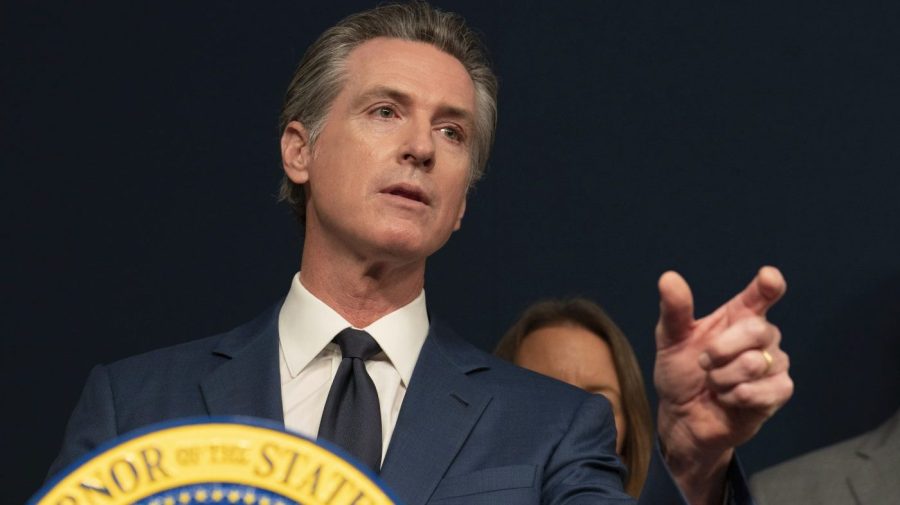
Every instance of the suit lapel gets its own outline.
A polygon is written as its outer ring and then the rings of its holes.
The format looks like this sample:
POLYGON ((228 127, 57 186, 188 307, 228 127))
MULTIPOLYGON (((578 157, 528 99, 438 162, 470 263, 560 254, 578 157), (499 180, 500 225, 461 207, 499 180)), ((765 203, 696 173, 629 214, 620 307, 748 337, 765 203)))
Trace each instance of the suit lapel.
POLYGON ((877 498, 880 486, 877 468, 872 468, 871 462, 866 458, 858 458, 859 454, 855 454, 856 457, 847 477, 847 483, 851 489, 851 494, 857 499, 857 503, 861 505, 865 505, 878 503, 877 498))
POLYGON ((884 504, 893 503, 900 494, 900 481, 895 477, 896 469, 900 464, 900 410, 894 416, 877 429, 865 436, 864 440, 856 452, 857 459, 848 476, 848 484, 860 504, 884 504))
POLYGON ((213 416, 229 415, 248 416, 272 420, 283 423, 283 416, 278 358, 278 337, 277 324, 281 302, 255 320, 224 335, 214 353, 227 359, 201 381, 201 390, 209 414, 213 416))
POLYGON ((449 331, 433 324, 421 352, 399 415, 381 473, 382 478, 406 505, 420 505, 426 503, 451 464, 491 399, 491 395, 477 387, 467 374, 486 368, 477 350, 455 338, 449 331))

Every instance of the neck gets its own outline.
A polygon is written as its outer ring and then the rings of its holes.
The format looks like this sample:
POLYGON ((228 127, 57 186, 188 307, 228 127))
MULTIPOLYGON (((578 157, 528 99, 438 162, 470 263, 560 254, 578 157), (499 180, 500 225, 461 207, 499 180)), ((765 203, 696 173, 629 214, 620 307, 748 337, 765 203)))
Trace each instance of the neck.
POLYGON ((307 290, 337 312, 355 327, 364 328, 384 316, 408 304, 420 294, 424 285, 425 260, 408 263, 401 263, 328 253, 306 242, 301 261, 300 279, 307 290))

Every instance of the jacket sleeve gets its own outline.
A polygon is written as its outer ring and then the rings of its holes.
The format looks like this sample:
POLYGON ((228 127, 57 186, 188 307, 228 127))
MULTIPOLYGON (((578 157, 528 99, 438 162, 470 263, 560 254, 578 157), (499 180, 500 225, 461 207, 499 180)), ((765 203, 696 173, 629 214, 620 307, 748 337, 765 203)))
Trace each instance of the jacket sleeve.
MULTIPOLYGON (((564 504, 569 505, 592 504, 631 504, 635 501, 623 491, 625 469, 615 454, 616 435, 614 422, 608 402, 601 395, 590 395, 578 409, 567 432, 558 445, 545 470, 541 503, 548 505, 564 504)), ((688 505, 665 463, 657 440, 653 450, 647 479, 639 501, 640 505, 688 505)), ((736 456, 730 464, 726 477, 726 505, 753 505, 739 461, 736 456)))
POLYGON ((81 396, 67 424, 61 451, 49 469, 46 480, 48 481, 63 469, 80 460, 102 443, 117 436, 114 402, 108 369, 98 364, 90 373, 81 396))
MULTIPOLYGON (((676 505, 687 505, 687 502, 674 480, 665 463, 657 440, 652 453, 647 477, 639 501, 639 505, 671 504, 676 505)), ((748 487, 745 475, 736 454, 729 465, 726 476, 726 494, 725 505, 754 505, 748 487)))
POLYGON ((560 441, 546 465, 541 500, 542 505, 611 504, 633 504, 635 500, 624 491, 622 482, 626 471, 615 452, 616 434, 612 413, 607 400, 599 395, 587 395, 575 414, 567 431, 560 441))

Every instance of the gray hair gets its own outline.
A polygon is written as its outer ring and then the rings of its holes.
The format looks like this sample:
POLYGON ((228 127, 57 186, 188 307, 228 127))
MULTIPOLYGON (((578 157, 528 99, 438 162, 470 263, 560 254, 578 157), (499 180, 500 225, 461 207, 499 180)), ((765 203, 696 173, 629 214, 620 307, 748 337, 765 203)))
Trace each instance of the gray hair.
MULTIPOLYGON (((423 2, 416 1, 411 3, 382 5, 370 10, 348 16, 326 31, 309 47, 294 74, 286 93, 280 116, 279 126, 282 133, 291 121, 300 121, 308 131, 310 145, 314 144, 318 135, 322 130, 331 105, 343 86, 345 78, 345 62, 350 52, 363 43, 374 38, 385 37, 428 43, 459 60, 467 71, 474 83, 476 108, 469 186, 473 184, 483 175, 494 138, 497 119, 497 79, 490 66, 486 51, 480 39, 458 14, 440 11, 423 2)), ((297 185, 286 176, 282 179, 279 200, 288 202, 299 222, 304 225, 306 198, 303 185, 297 185)))

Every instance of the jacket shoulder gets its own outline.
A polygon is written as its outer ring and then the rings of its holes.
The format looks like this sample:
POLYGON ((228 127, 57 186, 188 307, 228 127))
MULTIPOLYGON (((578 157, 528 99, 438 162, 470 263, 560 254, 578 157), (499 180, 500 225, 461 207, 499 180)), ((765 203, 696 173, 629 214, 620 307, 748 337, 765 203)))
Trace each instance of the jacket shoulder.
MULTIPOLYGON (((208 408, 200 388, 204 381, 226 363, 246 352, 254 363, 258 361, 260 356, 270 356, 277 360, 277 310, 270 310, 253 320, 224 333, 155 350, 123 359, 101 367, 99 372, 106 377, 107 386, 113 407, 117 415, 118 429, 123 432, 158 420, 207 415, 208 408)), ((276 366, 275 371, 267 374, 277 378, 277 361, 273 361, 276 366)))
POLYGON ((557 412, 574 411, 589 397, 597 396, 560 381, 520 367, 484 351, 476 347, 439 322, 434 324, 432 333, 436 338, 439 347, 458 368, 481 387, 493 394, 493 400, 502 403, 528 404, 546 412, 557 412))
POLYGON ((852 466, 855 453, 865 435, 863 435, 807 453, 756 473, 751 477, 750 486, 754 498, 762 505, 784 503, 845 503, 844 499, 853 500, 851 496, 842 496, 847 492, 846 481, 847 472, 852 466))
POLYGON ((168 374, 184 368, 197 371, 197 367, 204 368, 205 363, 216 364, 239 353, 252 342, 255 337, 269 326, 276 325, 280 303, 250 321, 225 332, 149 351, 121 359, 105 365, 111 376, 118 378, 151 373, 155 370, 168 374))

